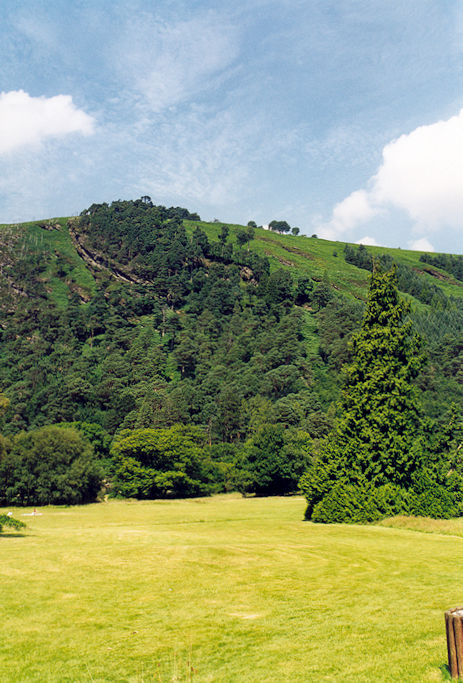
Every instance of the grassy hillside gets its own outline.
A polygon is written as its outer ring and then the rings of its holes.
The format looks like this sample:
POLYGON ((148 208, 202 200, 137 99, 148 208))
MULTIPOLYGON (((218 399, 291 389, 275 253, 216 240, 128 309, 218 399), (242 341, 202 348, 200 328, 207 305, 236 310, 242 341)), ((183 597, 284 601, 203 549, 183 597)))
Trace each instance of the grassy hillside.
MULTIPOLYGON (((346 243, 303 236, 284 235, 257 227, 254 239, 251 243, 251 249, 269 258, 273 269, 284 268, 317 277, 321 279, 326 272, 334 288, 341 293, 361 299, 365 298, 369 277, 367 272, 345 262, 343 255, 343 250, 346 243)), ((375 255, 388 254, 398 263, 409 266, 432 282, 439 284, 449 296, 463 297, 463 284, 441 269, 433 267, 434 276, 426 272, 425 266, 419 259, 423 252, 382 247, 368 247, 368 251, 375 255)), ((222 223, 212 223, 185 221, 185 225, 190 232, 199 225, 213 239, 217 239, 222 223)), ((228 223, 232 235, 244 226, 228 223)))
MULTIPOLYGON (((340 293, 360 299, 365 299, 369 278, 368 272, 346 262, 343 257, 343 249, 346 243, 301 236, 283 235, 257 227, 249 249, 269 258, 272 270, 282 268, 298 274, 306 274, 315 279, 321 279, 326 273, 334 289, 340 293)), ((11 225, 0 224, 0 235, 7 237, 15 235, 20 245, 21 253, 37 253, 52 260, 43 278, 49 283, 51 296, 62 305, 66 305, 66 295, 75 287, 79 287, 87 297, 95 292, 94 279, 89 269, 79 256, 71 240, 67 226, 69 219, 62 217, 11 225), (65 273, 56 274, 59 265, 65 266, 65 273), (60 229, 48 229, 40 226, 54 226, 60 229)), ((433 267, 434 276, 429 274, 419 259, 423 252, 381 247, 368 247, 368 251, 375 255, 388 254, 398 263, 409 266, 428 280, 439 285, 448 296, 463 298, 463 284, 441 269, 433 267)), ((230 240, 236 244, 235 232, 245 227, 237 224, 223 223, 212 223, 185 220, 184 225, 189 235, 199 226, 211 240, 217 240, 222 224, 230 228, 230 240)))
POLYGON ((301 521, 305 502, 300 498, 245 499, 232 495, 186 501, 114 502, 75 508, 41 508, 39 517, 30 516, 31 509, 14 510, 16 516, 28 522, 26 532, 1 536, 2 634, 0 641, 0 680, 12 682, 75 681, 209 681, 246 682, 282 681, 339 681, 357 683, 376 681, 440 681, 445 675, 446 653, 443 611, 461 603, 461 565, 463 561, 463 522, 418 522, 428 533, 411 530, 415 522, 389 522, 382 526, 316 525, 301 521))
MULTIPOLYGON (((76 294, 84 301, 88 301, 95 293, 95 283, 92 275, 78 254, 72 242, 67 226, 69 218, 61 217, 39 221, 35 221, 14 225, 0 225, 0 239, 5 245, 5 249, 0 256, 0 262, 2 266, 9 265, 12 258, 14 265, 35 258, 41 267, 40 277, 45 286, 46 293, 59 308, 66 308, 71 294, 76 294)), ((8 280, 20 287, 24 284, 13 267, 8 274, 8 280)), ((5 282, 0 281, 0 286, 5 287, 5 282)))
MULTIPOLYGON (((343 256, 344 242, 337 242, 304 236, 283 235, 257 227, 250 249, 269 259, 272 271, 280 268, 287 269, 294 274, 305 274, 316 280, 327 274, 334 289, 342 294, 362 300, 366 297, 369 279, 368 272, 346 262, 343 256)), ((71 240, 67 226, 69 219, 62 217, 11 225, 0 224, 0 238, 17 243, 16 258, 22 258, 26 254, 38 254, 47 261, 47 268, 43 276, 50 295, 60 306, 65 307, 70 293, 76 291, 88 300, 95 292, 94 278, 88 267, 78 254, 71 240)), ((409 266, 429 281, 439 285, 448 296, 463 298, 463 283, 441 269, 433 267, 431 276, 419 259, 423 252, 381 247, 368 247, 368 251, 375 255, 388 254, 398 263, 409 266)), ((236 244, 236 231, 245 227, 237 224, 223 223, 212 223, 185 220, 184 225, 189 235, 199 226, 211 240, 217 240, 222 224, 230 228, 230 240, 236 244)), ((415 305, 420 307, 420 303, 415 300, 415 305)))

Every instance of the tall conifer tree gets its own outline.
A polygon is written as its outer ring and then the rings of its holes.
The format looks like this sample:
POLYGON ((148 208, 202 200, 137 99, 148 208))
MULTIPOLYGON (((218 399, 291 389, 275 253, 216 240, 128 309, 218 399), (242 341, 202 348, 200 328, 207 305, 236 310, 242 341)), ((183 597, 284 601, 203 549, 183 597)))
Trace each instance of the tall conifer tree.
POLYGON ((353 339, 353 363, 347 367, 341 406, 342 415, 337 425, 336 440, 346 452, 352 468, 360 470, 375 486, 389 482, 406 486, 410 485, 410 476, 419 464, 419 455, 422 450, 420 439, 422 431, 422 422, 417 391, 411 381, 418 373, 424 360, 419 348, 419 339, 411 332, 411 321, 407 319, 409 305, 398 296, 396 274, 395 268, 383 274, 376 268, 372 276, 368 299, 360 332, 353 339))
POLYGON ((339 418, 309 470, 300 481, 308 502, 306 516, 317 521, 370 521, 385 515, 406 512, 419 514, 422 509, 435 516, 448 516, 456 513, 452 495, 445 488, 445 466, 435 466, 436 455, 429 452, 426 446, 425 432, 429 429, 421 414, 417 390, 412 383, 424 362, 418 337, 412 333, 411 322, 408 318, 409 305, 399 297, 395 267, 386 273, 374 267, 362 326, 352 343, 353 362, 346 368, 339 418), (431 502, 434 495, 440 496, 438 505, 431 502))

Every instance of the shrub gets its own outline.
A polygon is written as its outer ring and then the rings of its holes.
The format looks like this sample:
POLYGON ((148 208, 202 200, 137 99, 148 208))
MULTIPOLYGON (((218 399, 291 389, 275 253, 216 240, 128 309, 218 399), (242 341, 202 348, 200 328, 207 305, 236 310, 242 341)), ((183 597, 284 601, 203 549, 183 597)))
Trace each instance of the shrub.
POLYGON ((346 523, 362 523, 376 521, 381 515, 371 486, 357 486, 345 481, 339 480, 327 495, 325 495, 321 501, 315 505, 311 518, 315 522, 331 523, 335 522, 346 523))
POLYGON ((373 522, 383 518, 400 514, 413 514, 416 506, 414 493, 392 484, 376 487, 365 479, 360 478, 356 484, 345 480, 339 480, 331 490, 315 505, 311 514, 312 521, 327 523, 339 522, 346 523, 364 523, 373 522))
POLYGON ((4 526, 7 526, 14 529, 14 530, 18 530, 26 527, 25 523, 19 520, 18 520, 7 514, 0 514, 0 534, 2 531, 4 526))
POLYGON ((101 486, 101 471, 94 459, 92 446, 76 429, 47 426, 26 433, 22 432, 13 438, 8 449, 0 455, 0 505, 10 505, 80 504, 94 501, 101 486))
POLYGON ((306 511, 306 517, 315 522, 330 523, 366 523, 401 514, 437 518, 452 518, 462 513, 451 492, 442 485, 437 484, 430 478, 426 487, 422 485, 418 490, 413 488, 407 489, 391 484, 376 487, 365 480, 358 484, 354 484, 346 480, 338 480, 334 486, 319 502, 315 504, 312 511, 306 511))

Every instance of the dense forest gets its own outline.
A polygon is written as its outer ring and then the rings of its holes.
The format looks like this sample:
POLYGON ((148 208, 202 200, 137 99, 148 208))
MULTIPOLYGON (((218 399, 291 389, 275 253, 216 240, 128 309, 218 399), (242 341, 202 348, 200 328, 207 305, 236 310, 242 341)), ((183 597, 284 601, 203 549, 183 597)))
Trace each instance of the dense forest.
MULTIPOLYGON (((325 243, 331 258, 321 265, 317 250, 323 241, 291 235, 270 235, 250 221, 247 227, 205 223, 185 209, 155 206, 149 198, 92 205, 77 218, 1 228, 0 325, 0 386, 4 399, 0 448, 0 503, 66 502, 78 477, 87 484, 72 502, 93 500, 103 480, 112 494, 139 497, 198 494, 231 489, 260 494, 292 492, 335 420, 344 364, 351 360, 350 339, 362 321, 368 278, 360 273, 372 270, 373 255, 364 247, 325 243), (44 447, 61 453, 62 476, 51 488, 44 482, 38 492, 24 474, 24 454, 44 447)), ((463 404, 463 304, 459 257, 433 256, 411 265, 400 260, 400 252, 374 253, 385 269, 396 263, 399 289, 412 303, 409 319, 421 338, 427 362, 413 381, 429 418, 443 424, 450 396, 460 410, 463 404)), ((57 469, 50 454, 49 472, 57 469)))

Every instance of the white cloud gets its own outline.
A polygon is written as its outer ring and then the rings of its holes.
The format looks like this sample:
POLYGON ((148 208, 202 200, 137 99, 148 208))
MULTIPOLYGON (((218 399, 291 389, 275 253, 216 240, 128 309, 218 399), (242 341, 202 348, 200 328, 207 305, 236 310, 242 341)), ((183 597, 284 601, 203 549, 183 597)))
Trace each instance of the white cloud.
POLYGON ((373 185, 370 195, 373 202, 381 204, 390 204, 403 210, 419 225, 434 229, 446 226, 456 228, 463 227, 463 108, 457 116, 426 126, 422 126, 390 143, 383 149, 383 162, 373 181, 373 185))
POLYGON ((414 241, 409 244, 409 249, 419 251, 434 252, 435 251, 434 247, 427 238, 421 238, 414 241))
POLYGON ((92 134, 94 126, 94 118, 74 106, 71 95, 58 95, 50 98, 42 97, 32 97, 26 92, 20 90, 0 93, 0 154, 4 154, 16 149, 31 145, 36 146, 46 139, 66 136, 71 133, 92 134))
POLYGON ((463 229, 463 108, 459 114, 446 120, 418 127, 409 134, 405 134, 387 144, 383 150, 383 161, 378 171, 367 183, 367 189, 357 190, 335 206, 330 221, 323 227, 328 234, 339 236, 350 231, 386 209, 400 209, 413 221, 416 230, 463 229))
POLYGON ((361 244, 367 246, 379 246, 377 240, 376 242, 375 238, 367 235, 356 241, 356 244, 361 244))
POLYGON ((370 200, 368 193, 364 190, 357 190, 352 193, 346 198, 335 206, 332 213, 332 217, 330 222, 320 227, 319 232, 321 237, 328 239, 333 239, 356 226, 367 221, 378 213, 378 208, 373 206, 370 200))

